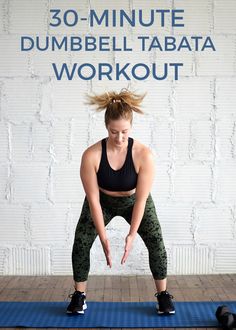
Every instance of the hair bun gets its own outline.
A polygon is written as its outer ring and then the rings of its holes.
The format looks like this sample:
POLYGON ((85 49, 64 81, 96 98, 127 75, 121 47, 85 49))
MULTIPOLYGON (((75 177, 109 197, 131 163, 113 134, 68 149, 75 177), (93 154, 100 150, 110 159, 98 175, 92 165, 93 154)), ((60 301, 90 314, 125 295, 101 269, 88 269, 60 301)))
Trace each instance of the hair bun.
POLYGON ((102 94, 98 95, 88 95, 88 104, 96 106, 96 110, 99 111, 106 110, 106 109, 114 104, 114 106, 120 104, 123 108, 124 106, 135 112, 139 113, 143 113, 143 112, 140 108, 140 106, 146 94, 147 93, 145 93, 141 95, 135 93, 127 89, 123 88, 120 92, 112 91, 107 92, 107 91, 102 94))
POLYGON ((112 102, 110 103, 122 102, 120 99, 112 99, 112 102))

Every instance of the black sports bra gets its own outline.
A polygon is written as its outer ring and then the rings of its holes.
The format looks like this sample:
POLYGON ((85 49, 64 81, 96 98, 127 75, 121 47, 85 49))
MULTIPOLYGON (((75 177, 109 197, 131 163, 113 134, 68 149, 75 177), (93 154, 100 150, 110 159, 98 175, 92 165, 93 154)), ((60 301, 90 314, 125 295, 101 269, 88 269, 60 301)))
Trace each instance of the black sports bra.
POLYGON ((102 142, 102 153, 99 168, 97 174, 98 186, 106 190, 111 191, 129 191, 135 188, 137 184, 138 175, 135 170, 132 157, 132 153, 133 139, 129 137, 128 142, 128 148, 126 157, 125 161, 123 165, 120 169, 116 170, 112 169, 108 161, 106 149, 106 142, 107 138, 102 139, 101 144, 102 142))

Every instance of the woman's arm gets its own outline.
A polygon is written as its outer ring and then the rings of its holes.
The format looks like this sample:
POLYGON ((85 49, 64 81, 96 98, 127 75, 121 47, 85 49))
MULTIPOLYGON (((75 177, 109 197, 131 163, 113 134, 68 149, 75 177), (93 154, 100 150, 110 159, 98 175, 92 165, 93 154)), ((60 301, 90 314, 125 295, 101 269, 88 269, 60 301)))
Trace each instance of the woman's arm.
POLYGON ((151 190, 152 185, 154 177, 154 164, 153 155, 149 149, 146 149, 144 155, 141 160, 141 163, 139 171, 138 178, 135 195, 135 203, 133 208, 131 224, 130 228, 129 235, 136 235, 144 213, 146 201, 151 190))
POLYGON ((138 177, 135 196, 135 203, 133 208, 130 228, 129 233, 126 238, 125 251, 121 261, 122 265, 126 261, 132 245, 132 243, 135 237, 143 217, 144 212, 147 198, 150 192, 154 177, 154 163, 153 156, 150 150, 146 149, 141 158, 141 162, 138 177))
POLYGON ((81 163, 80 174, 84 189, 88 200, 91 216, 93 220, 95 227, 100 239, 105 255, 108 267, 111 267, 112 265, 109 240, 107 238, 104 221, 103 214, 100 202, 99 193, 99 188, 97 182, 97 178, 96 173, 94 152, 88 148, 83 154, 81 163))
POLYGON ((106 240, 106 235, 104 222, 103 215, 100 203, 99 196, 99 186, 98 188, 96 173, 95 168, 93 151, 88 149, 83 153, 81 162, 80 173, 81 178, 83 185, 88 201, 92 218, 98 234, 101 240, 106 240))

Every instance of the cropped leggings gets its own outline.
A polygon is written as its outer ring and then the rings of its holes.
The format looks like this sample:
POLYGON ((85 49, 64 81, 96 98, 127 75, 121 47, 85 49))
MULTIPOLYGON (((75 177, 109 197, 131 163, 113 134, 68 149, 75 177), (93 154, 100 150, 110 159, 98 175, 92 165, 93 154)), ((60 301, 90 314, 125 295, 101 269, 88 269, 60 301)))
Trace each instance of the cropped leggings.
MULTIPOLYGON (((143 217, 138 230, 138 233, 143 240, 148 250, 149 256, 149 265, 154 279, 162 279, 166 278, 167 272, 167 255, 162 236, 161 228, 156 213, 155 206, 150 193, 147 199, 143 217)), ((73 277, 76 282, 82 282, 87 280, 90 267, 90 250, 97 235, 96 229, 91 216, 87 198, 85 197, 80 217, 76 228, 72 254, 73 277)), ((118 216, 122 217, 130 224, 131 222, 132 212, 135 201, 135 194, 129 196, 115 197, 107 195, 100 191, 100 203, 102 208, 105 226, 110 222, 113 217, 118 216)))

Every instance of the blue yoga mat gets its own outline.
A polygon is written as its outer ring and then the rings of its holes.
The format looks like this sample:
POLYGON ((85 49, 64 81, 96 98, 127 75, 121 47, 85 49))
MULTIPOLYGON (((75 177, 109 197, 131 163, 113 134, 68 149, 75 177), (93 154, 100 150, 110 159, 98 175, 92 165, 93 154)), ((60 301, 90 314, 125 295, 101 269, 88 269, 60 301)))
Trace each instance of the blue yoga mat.
POLYGON ((74 316, 65 314, 68 302, 0 302, 0 327, 22 327, 45 328, 94 328, 98 327, 117 328, 155 328, 166 327, 171 328, 186 327, 218 327, 219 325, 215 316, 215 311, 219 305, 227 305, 231 311, 236 312, 236 302, 175 302, 176 314, 168 316, 159 316, 156 311, 155 306, 155 302, 88 302, 88 308, 83 315, 78 315, 74 316))

